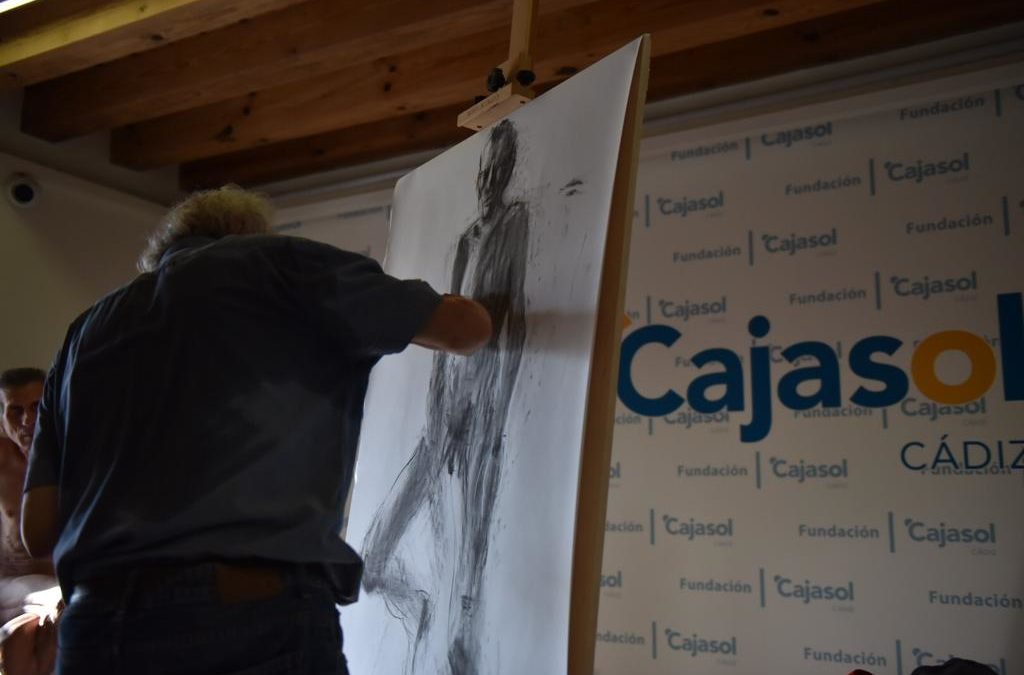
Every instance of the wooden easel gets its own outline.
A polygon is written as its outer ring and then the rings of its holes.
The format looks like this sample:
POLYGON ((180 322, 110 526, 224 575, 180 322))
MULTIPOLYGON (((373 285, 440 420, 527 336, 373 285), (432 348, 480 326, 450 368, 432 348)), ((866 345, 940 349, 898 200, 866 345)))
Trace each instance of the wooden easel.
POLYGON ((644 109, 648 84, 650 53, 650 36, 644 34, 638 54, 625 115, 614 181, 602 270, 583 435, 574 545, 570 612, 568 674, 573 675, 592 675, 594 667, 606 514, 619 366, 620 345, 622 338, 626 283, 634 209, 635 188, 644 109))
POLYGON ((457 121, 458 126, 478 131, 505 117, 516 109, 535 98, 535 93, 530 87, 535 78, 531 50, 536 32, 535 20, 539 0, 514 0, 510 42, 508 59, 493 70, 488 78, 488 88, 491 94, 460 114, 457 121))
MULTIPOLYGON (((603 263, 584 425, 573 552, 569 631, 568 675, 592 675, 594 667, 609 476, 619 367, 619 349, 622 337, 627 266, 629 257, 637 166, 649 72, 650 36, 644 35, 638 55, 625 116, 613 188, 603 263)), ((531 46, 534 36, 538 0, 514 0, 509 58, 492 72, 488 85, 493 93, 459 115, 458 126, 480 130, 507 116, 536 97, 529 85, 533 80, 531 46)))

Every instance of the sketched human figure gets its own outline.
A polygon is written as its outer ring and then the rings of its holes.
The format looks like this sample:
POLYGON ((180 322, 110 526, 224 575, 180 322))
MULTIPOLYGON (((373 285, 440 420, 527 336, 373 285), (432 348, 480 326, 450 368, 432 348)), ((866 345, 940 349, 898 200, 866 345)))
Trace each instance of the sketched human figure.
MULTIPOLYGON (((447 653, 440 659, 451 674, 468 675, 479 671, 481 586, 494 519, 494 511, 506 453, 503 440, 509 408, 520 365, 526 333, 524 280, 528 248, 528 213, 525 203, 507 200, 506 192, 515 169, 518 135, 514 125, 506 120, 493 127, 482 153, 476 183, 480 213, 458 239, 451 274, 451 293, 470 296, 489 310, 494 332, 489 344, 470 358, 437 353, 432 364, 425 432, 369 527, 363 552, 366 563, 363 585, 367 592, 381 594, 390 612, 401 620, 411 640, 406 671, 417 672, 417 658, 428 643, 436 646, 447 631, 447 653), (429 517, 435 544, 435 561, 400 559, 399 545, 417 514, 429 517), (447 625, 435 625, 438 609, 446 609, 447 625), (412 567, 432 568, 434 574, 414 573, 412 567), (440 580, 437 568, 447 571, 440 580), (450 596, 443 589, 451 583, 450 596)), ((422 665, 424 669, 436 669, 437 663, 422 665)))

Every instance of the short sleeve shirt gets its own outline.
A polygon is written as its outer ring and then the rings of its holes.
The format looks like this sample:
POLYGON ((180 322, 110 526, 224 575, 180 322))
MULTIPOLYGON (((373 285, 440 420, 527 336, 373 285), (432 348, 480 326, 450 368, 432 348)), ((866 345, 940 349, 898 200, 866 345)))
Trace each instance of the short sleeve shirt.
POLYGON ((279 236, 182 239, 163 257, 159 268, 104 298, 73 323, 47 380, 25 487, 57 485, 60 534, 53 555, 65 591, 78 580, 139 563, 217 559, 250 559, 359 565, 358 555, 339 538, 343 508, 352 475, 369 372, 380 356, 404 350, 438 305, 441 297, 424 282, 394 279, 367 257, 303 239, 279 236))

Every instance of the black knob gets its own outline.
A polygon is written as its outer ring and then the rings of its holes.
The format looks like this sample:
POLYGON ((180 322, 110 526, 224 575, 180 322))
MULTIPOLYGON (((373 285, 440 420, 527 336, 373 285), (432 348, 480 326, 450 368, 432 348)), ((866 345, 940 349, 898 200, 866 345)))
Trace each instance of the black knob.
POLYGON ((536 74, 531 70, 519 70, 516 75, 516 80, 523 86, 529 86, 536 80, 536 74))
POLYGON ((489 92, 496 92, 503 87, 506 83, 505 77, 503 71, 499 68, 494 68, 489 75, 487 79, 487 88, 489 92))

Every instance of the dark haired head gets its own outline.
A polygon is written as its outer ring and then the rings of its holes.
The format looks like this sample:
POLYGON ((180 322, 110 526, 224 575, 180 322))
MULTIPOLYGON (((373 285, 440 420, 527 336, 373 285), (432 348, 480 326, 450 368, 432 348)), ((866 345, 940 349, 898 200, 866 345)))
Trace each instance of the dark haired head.
POLYGON ((10 369, 0 373, 0 389, 5 390, 12 390, 26 385, 32 383, 41 383, 45 381, 46 373, 40 369, 31 367, 24 367, 10 369))
POLYGON ((0 408, 3 414, 1 423, 5 435, 17 445, 26 456, 32 443, 46 373, 36 368, 16 368, 0 373, 0 408))

